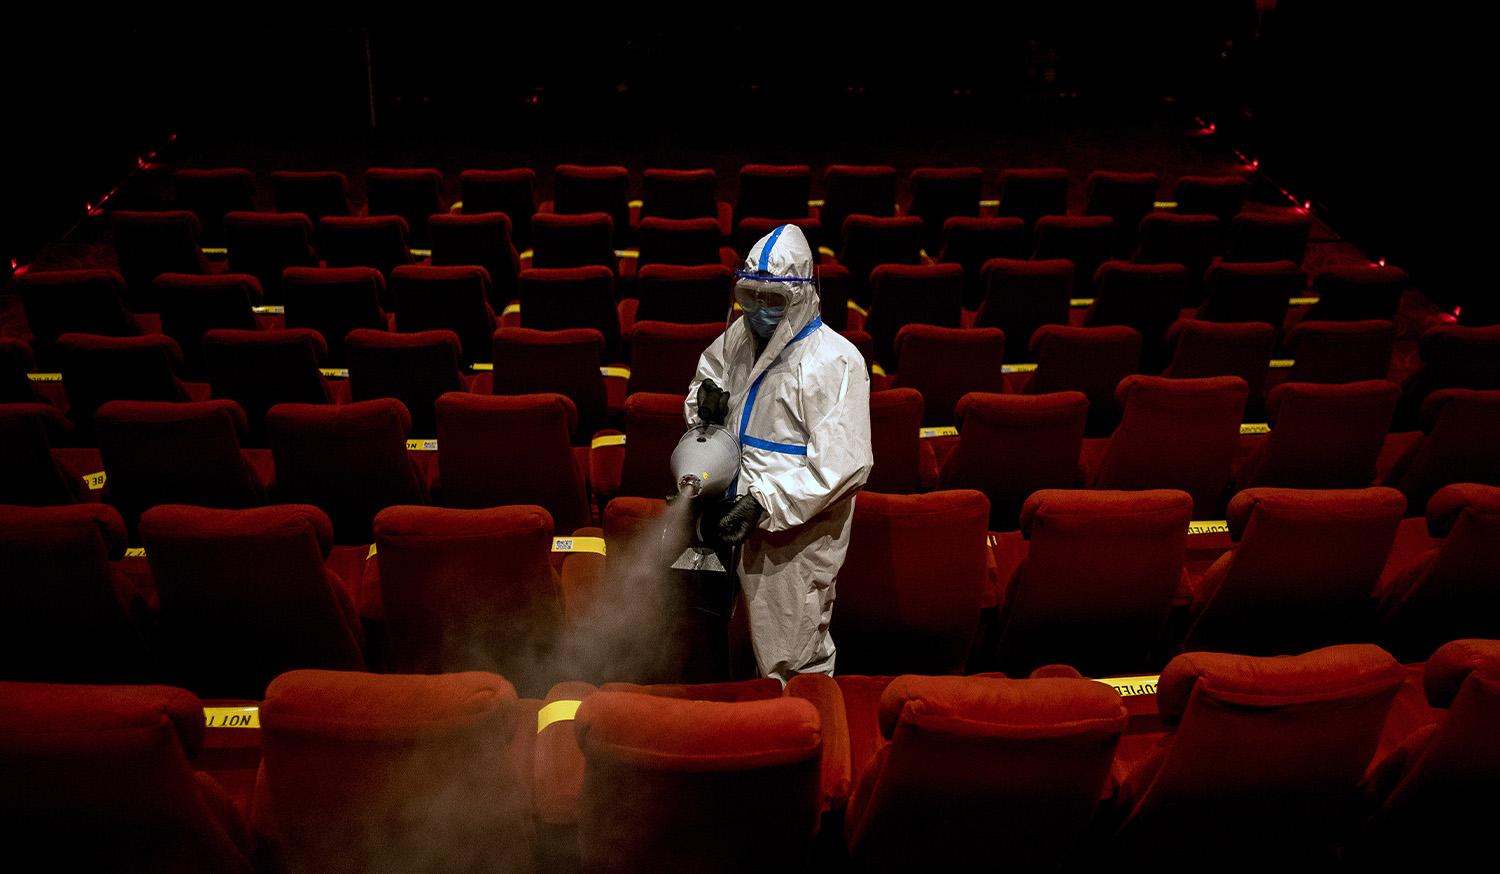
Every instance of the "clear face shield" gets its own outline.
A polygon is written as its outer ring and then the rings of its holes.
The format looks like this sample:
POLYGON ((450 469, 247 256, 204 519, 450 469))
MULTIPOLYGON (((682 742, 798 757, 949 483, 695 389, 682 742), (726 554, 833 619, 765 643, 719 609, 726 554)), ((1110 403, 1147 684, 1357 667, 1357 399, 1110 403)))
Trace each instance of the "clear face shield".
POLYGON ((800 299, 802 292, 802 283, 814 281, 801 277, 782 277, 763 272, 750 273, 742 271, 735 273, 737 279, 734 290, 735 300, 743 312, 749 328, 760 338, 768 339, 784 317, 788 307, 800 299))

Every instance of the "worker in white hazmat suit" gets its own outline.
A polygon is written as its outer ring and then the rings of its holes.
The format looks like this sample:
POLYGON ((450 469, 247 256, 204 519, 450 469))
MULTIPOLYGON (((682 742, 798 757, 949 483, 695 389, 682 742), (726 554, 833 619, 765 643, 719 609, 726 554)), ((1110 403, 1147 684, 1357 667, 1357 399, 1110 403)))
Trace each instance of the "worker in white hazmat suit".
POLYGON ((686 414, 689 425, 722 423, 739 437, 740 473, 726 494, 733 501, 716 525, 722 543, 742 545, 737 570, 746 601, 753 646, 761 675, 787 680, 796 673, 833 673, 836 649, 829 632, 837 576, 847 550, 856 495, 872 468, 868 371, 858 348, 820 320, 812 250, 799 227, 789 224, 778 227, 754 245, 737 277, 734 297, 744 312, 703 353, 687 395, 686 414))

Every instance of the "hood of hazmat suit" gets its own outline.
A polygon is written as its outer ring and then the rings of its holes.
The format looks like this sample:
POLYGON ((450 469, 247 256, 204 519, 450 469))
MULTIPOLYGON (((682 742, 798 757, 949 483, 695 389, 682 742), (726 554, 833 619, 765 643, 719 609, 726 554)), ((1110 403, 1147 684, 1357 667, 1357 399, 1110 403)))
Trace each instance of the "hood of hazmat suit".
POLYGON ((752 247, 737 281, 736 298, 769 306, 781 292, 785 310, 759 357, 747 318, 737 319, 703 352, 688 392, 685 411, 689 426, 698 424, 696 401, 699 384, 709 378, 731 395, 727 423, 740 441, 739 475, 728 491, 731 497, 753 494, 765 512, 743 546, 737 570, 748 607, 752 641, 761 675, 787 680, 796 673, 833 673, 836 648, 829 634, 836 576, 845 559, 857 490, 866 482, 872 463, 869 405, 870 378, 858 348, 820 321, 813 252, 799 227, 790 224, 778 227, 752 247))

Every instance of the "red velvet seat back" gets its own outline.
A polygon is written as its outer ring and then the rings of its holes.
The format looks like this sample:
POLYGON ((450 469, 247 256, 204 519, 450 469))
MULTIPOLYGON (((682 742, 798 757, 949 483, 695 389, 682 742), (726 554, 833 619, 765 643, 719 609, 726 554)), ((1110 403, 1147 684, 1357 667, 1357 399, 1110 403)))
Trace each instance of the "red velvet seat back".
POLYGON ((618 272, 618 261, 614 249, 617 226, 606 212, 590 212, 582 214, 537 213, 532 222, 534 254, 530 266, 537 268, 551 268, 597 266, 607 266, 613 274, 618 272))
MULTIPOLYGON (((824 175, 824 203, 819 212, 819 217, 829 237, 824 243, 837 250, 839 241, 846 241, 848 232, 845 221, 850 216, 890 217, 895 215, 897 180, 896 169, 883 165, 834 165, 827 166, 824 175)), ((915 240, 920 247, 920 230, 915 240)))
POLYGON ((50 446, 62 441, 70 430, 69 422, 54 405, 34 403, 0 403, 0 503, 28 506, 70 505, 81 498, 82 485, 54 459, 50 446))
POLYGON ((521 273, 518 290, 521 324, 525 328, 542 331, 556 331, 574 328, 596 329, 604 338, 604 356, 609 362, 620 361, 623 353, 619 314, 616 305, 614 275, 605 267, 595 265, 585 267, 528 269, 521 273))
POLYGON ((1036 331, 1031 342, 1031 352, 1038 365, 1024 388, 1024 393, 1030 395, 1070 391, 1082 392, 1088 400, 1087 435, 1093 437, 1107 436, 1119 421, 1120 409, 1115 400, 1115 391, 1121 380, 1140 370, 1142 338, 1136 330, 1122 325, 1082 328, 1060 325, 1047 325, 1036 331))
POLYGON ((241 452, 240 443, 247 430, 244 414, 235 402, 225 399, 191 403, 113 402, 100 409, 98 420, 100 452, 108 475, 107 496, 132 526, 143 510, 158 504, 189 504, 206 507, 242 508, 260 505, 266 498, 263 486, 241 452))
POLYGON ((390 669, 398 673, 432 673, 483 669, 506 672, 525 694, 539 697, 558 677, 556 663, 563 608, 561 585, 549 562, 554 525, 548 513, 539 506, 516 503, 476 511, 403 506, 386 509, 376 518, 375 529, 390 669))
POLYGON ((153 285, 160 308, 162 332, 173 339, 183 351, 183 373, 191 379, 204 380, 207 374, 201 338, 207 331, 218 329, 254 331, 259 329, 252 308, 264 300, 263 286, 255 276, 245 273, 198 275, 169 273, 158 276, 153 285))
POLYGON ((869 763, 846 816, 845 831, 854 865, 909 870, 963 865, 1003 849, 1007 863, 1023 869, 1053 868, 1073 859, 1098 808, 1116 746, 1128 718, 1119 696, 1102 684, 1080 679, 1015 680, 977 677, 904 677, 887 686, 880 700, 880 725, 891 742, 869 763))
POLYGON ((1305 257, 1306 246, 1312 223, 1311 216, 1304 210, 1290 209, 1277 212, 1241 213, 1231 218, 1228 243, 1224 260, 1234 262, 1255 262, 1290 261, 1300 265, 1305 257))
POLYGON ((976 310, 984 296, 985 288, 982 272, 982 266, 992 259, 1025 259, 1029 254, 1029 240, 1023 220, 1015 217, 980 217, 954 216, 944 222, 942 248, 935 258, 941 263, 959 263, 965 270, 965 309, 976 310))
POLYGON ((1420 367, 1404 381, 1402 405, 1398 410, 1398 426, 1404 429, 1419 427, 1427 397, 1434 392, 1449 388, 1480 390, 1500 390, 1500 325, 1478 328, 1441 324, 1426 331, 1419 342, 1420 367))
POLYGON ((320 259, 312 247, 313 225, 309 217, 299 213, 264 213, 235 211, 224 216, 224 229, 230 272, 254 275, 266 292, 268 303, 281 303, 281 281, 284 270, 289 267, 318 267, 320 259))
POLYGON ((839 672, 881 675, 905 673, 960 673, 964 669, 977 628, 980 595, 986 579, 986 534, 989 511, 987 500, 978 491, 958 490, 916 495, 890 495, 866 491, 856 499, 848 552, 837 582, 837 604, 830 633, 839 644, 839 672))
POLYGON ((899 369, 893 382, 895 388, 910 387, 921 392, 925 402, 924 424, 949 425, 955 421, 957 402, 966 394, 973 392, 1003 392, 1005 385, 1003 369, 1005 334, 997 328, 963 329, 914 324, 905 326, 897 333, 895 346, 899 369))
POLYGON ((682 218, 646 217, 641 220, 639 231, 640 240, 638 265, 659 264, 671 264, 688 266, 721 263, 719 248, 720 228, 716 218, 682 218))
POLYGON ((1396 407, 1400 389, 1383 379, 1337 385, 1324 385, 1290 382, 1276 386, 1268 396, 1267 411, 1272 431, 1252 453, 1236 477, 1237 487, 1336 488, 1360 488, 1372 484, 1377 462, 1396 407))
POLYGON ((874 340, 877 361, 889 367, 895 366, 894 339, 900 329, 909 324, 924 324, 955 328, 960 326, 962 312, 963 270, 958 264, 913 265, 885 264, 875 268, 869 275, 870 297, 869 314, 864 327, 874 340))
POLYGON ((385 331, 388 325, 382 302, 386 295, 386 283, 380 271, 367 267, 340 268, 290 268, 284 273, 282 290, 285 301, 285 324, 287 328, 306 328, 318 331, 327 345, 327 363, 332 367, 346 364, 345 339, 352 330, 362 329, 385 331))
POLYGON ((439 170, 428 168, 398 169, 373 167, 366 170, 367 214, 371 216, 400 216, 407 222, 414 241, 421 245, 428 241, 427 224, 430 215, 448 212, 443 196, 443 177, 439 170))
POLYGON ((252 872, 250 842, 244 820, 222 788, 206 774, 195 772, 191 761, 203 747, 203 702, 187 691, 160 686, 94 686, 0 683, 0 771, 6 775, 6 791, 0 805, 1 833, 18 860, 42 860, 58 870, 217 871, 252 872))
POLYGON ((1215 322, 1263 322, 1280 331, 1285 320, 1289 300, 1306 290, 1306 276, 1295 263, 1288 260, 1262 263, 1244 263, 1222 262, 1211 267, 1205 277, 1207 298, 1197 311, 1195 318, 1215 322))
POLYGON ((1172 194, 1180 213, 1214 215, 1222 222, 1228 224, 1241 210, 1249 189, 1248 181, 1239 176, 1205 176, 1190 175, 1180 177, 1173 187, 1172 194))
POLYGON ((430 677, 394 676, 309 670, 286 673, 271 685, 261 709, 265 753, 253 813, 254 824, 281 868, 292 870, 353 872, 386 867, 468 870, 530 871, 532 842, 526 767, 518 753, 520 733, 531 729, 510 683, 498 675, 474 672, 430 677))
POLYGON ((684 412, 685 395, 637 392, 627 398, 624 411, 627 440, 620 476, 619 496, 662 498, 674 492, 669 458, 687 428, 684 412))
POLYGON ((978 217, 980 200, 982 196, 983 169, 978 167, 955 167, 951 168, 917 167, 911 173, 908 180, 908 204, 904 213, 921 217, 924 223, 924 248, 931 253, 937 252, 942 245, 945 222, 952 217, 978 217))
POLYGON ((1143 217, 1138 228, 1138 242, 1130 260, 1139 264, 1179 264, 1187 269, 1189 290, 1199 290, 1202 277, 1214 254, 1219 250, 1224 224, 1214 215, 1179 212, 1152 212, 1143 217))
POLYGON ((582 866, 588 870, 629 871, 677 871, 708 870, 742 872, 799 869, 806 865, 817 829, 820 808, 819 755, 823 741, 818 711, 810 702, 793 697, 734 703, 677 700, 627 692, 599 692, 585 699, 577 714, 576 733, 586 761, 578 831, 582 866))
POLYGON ((1390 488, 1312 490, 1259 488, 1241 491, 1230 503, 1226 520, 1238 547, 1219 558, 1195 587, 1191 608, 1192 622, 1183 645, 1185 649, 1265 655, 1292 654, 1320 646, 1371 639, 1372 598, 1405 508, 1405 499, 1390 488))
POLYGON ((639 303, 635 317, 637 321, 660 321, 684 324, 700 324, 708 322, 722 322, 731 305, 732 274, 724 265, 689 266, 654 264, 641 267, 637 275, 637 292, 639 303))
POLYGON ((202 340, 206 367, 214 398, 234 400, 244 410, 249 424, 248 441, 253 446, 265 446, 265 414, 277 403, 330 403, 330 395, 319 369, 327 350, 320 334, 307 329, 288 329, 280 331, 246 331, 217 329, 205 333, 202 340))
POLYGON ((332 526, 324 512, 309 505, 279 505, 246 510, 222 510, 173 504, 154 507, 143 515, 139 526, 161 603, 161 639, 169 673, 180 684, 205 696, 261 698, 268 683, 282 672, 298 668, 362 670, 361 631, 354 605, 338 577, 323 566, 332 545, 332 526))
POLYGON ((1468 483, 1444 486, 1428 501, 1426 511, 1429 534, 1443 539, 1415 557, 1406 566, 1398 568, 1380 595, 1382 640, 1398 656, 1419 662, 1444 642, 1462 637, 1500 638, 1500 592, 1494 582, 1500 575, 1500 496, 1500 488, 1468 483))
POLYGON ((577 410, 577 428, 573 434, 575 443, 584 442, 605 424, 607 403, 605 386, 599 367, 604 364, 605 341, 597 330, 580 328, 555 331, 542 331, 523 328, 504 328, 495 333, 493 343, 494 369, 492 391, 496 395, 560 393, 572 401, 577 410))
POLYGON ((1021 217, 1029 229, 1042 217, 1052 215, 1067 215, 1069 176, 1065 168, 1054 168, 1005 169, 999 176, 1000 199, 998 215, 1021 217))
POLYGON ((1031 257, 1035 259, 1061 259, 1070 261, 1075 267, 1075 287, 1083 297, 1092 292, 1094 275, 1098 267, 1111 257, 1114 248, 1116 229, 1114 220, 1107 216, 1084 216, 1050 215, 1037 220, 1034 233, 1035 247, 1031 257))
POLYGON ((1189 272, 1179 263, 1143 264, 1120 261, 1110 261, 1100 266, 1095 276, 1095 300, 1084 315, 1083 324, 1090 327, 1118 325, 1129 326, 1141 334, 1143 342, 1142 352, 1145 371, 1158 372, 1168 361, 1165 332, 1177 319, 1189 287, 1189 272))
POLYGON ((1089 174, 1086 184, 1084 215, 1108 215, 1115 220, 1117 236, 1115 249, 1117 254, 1126 254, 1134 245, 1138 226, 1142 218, 1153 210, 1161 179, 1155 172, 1120 172, 1097 170, 1089 174))
POLYGON ((697 324, 674 324, 669 322, 637 321, 631 334, 631 367, 628 392, 651 392, 673 394, 684 391, 695 377, 700 356, 724 330, 723 323, 714 321, 697 324))
POLYGON ((0 504, 0 562, 6 571, 0 577, 0 597, 6 606, 0 617, 0 676, 7 680, 62 682, 141 682, 149 679, 151 666, 142 633, 132 622, 128 605, 114 588, 109 561, 122 556, 126 541, 125 524, 115 509, 97 503, 50 508, 25 508, 0 504))
POLYGON ((548 509, 560 530, 569 532, 590 523, 587 495, 580 472, 576 470, 570 436, 576 429, 576 410, 567 398, 556 394, 493 396, 450 392, 437 400, 438 461, 442 484, 435 497, 443 506, 477 508, 513 504, 538 504, 548 509))
POLYGON ((968 394, 959 402, 958 413, 962 423, 959 445, 943 466, 939 487, 977 489, 990 500, 989 530, 1010 531, 1018 528, 1020 507, 1031 494, 1040 489, 1072 488, 1080 483, 1079 459, 1088 407, 1087 399, 1077 391, 1034 395, 968 394))
POLYGON ((921 394, 913 389, 893 389, 870 393, 870 416, 871 444, 874 462, 863 488, 872 491, 901 494, 909 494, 922 491, 921 470, 921 444, 920 429, 924 406, 921 394))
POLYGON ((413 258, 410 249, 411 230, 407 220, 398 215, 384 215, 375 214, 367 216, 327 216, 319 223, 320 251, 327 267, 368 267, 378 270, 388 279, 396 266, 413 263, 413 258))
POLYGON ((1121 381, 1116 393, 1117 402, 1123 409, 1123 416, 1111 439, 1093 483, 1096 488, 1111 489, 1177 488, 1188 492, 1194 498, 1196 519, 1215 518, 1225 486, 1229 479, 1248 391, 1243 379, 1231 376, 1196 379, 1172 379, 1136 375, 1121 381))
POLYGON ((35 367, 35 362, 30 345, 20 339, 8 337, 0 337, 0 403, 34 403, 41 400, 28 375, 35 367))
POLYGON ((1494 449, 1500 442, 1500 391, 1475 391, 1460 389, 1444 389, 1429 395, 1423 405, 1421 423, 1425 434, 1406 460, 1404 470, 1398 470, 1387 484, 1395 485, 1407 496, 1409 513, 1422 514, 1430 497, 1439 489, 1451 483, 1467 482, 1500 486, 1500 456, 1494 449))
POLYGON ((1174 323, 1168 330, 1167 340, 1174 356, 1163 375, 1172 378, 1184 379, 1223 376, 1239 376, 1248 385, 1247 415, 1259 417, 1269 363, 1276 346, 1276 328, 1260 322, 1214 322, 1186 319, 1174 323))
MULTIPOLYGON (((889 217, 888 211, 885 216, 855 214, 842 221, 843 243, 838 252, 838 263, 847 268, 850 275, 850 299, 868 309, 871 303, 870 275, 873 270, 883 264, 920 265, 922 220, 914 216, 889 217)), ((832 227, 824 217, 825 228, 832 227)))
POLYGON ((643 192, 642 217, 659 217, 672 219, 717 218, 719 213, 717 194, 717 180, 715 171, 708 169, 681 170, 650 168, 643 172, 643 192))
POLYGON ((1320 272, 1313 278, 1313 290, 1319 299, 1306 314, 1305 319, 1331 321, 1394 320, 1401 297, 1409 279, 1406 273, 1397 267, 1365 266, 1337 267, 1320 272))
POLYGON ((79 430, 77 439, 86 444, 92 440, 94 412, 104 404, 116 400, 159 401, 187 401, 189 395, 177 375, 182 363, 182 352, 173 340, 163 335, 116 338, 82 334, 66 334, 58 339, 57 352, 69 403, 69 415, 79 430))
POLYGON ((177 273, 204 274, 210 272, 208 262, 200 247, 201 226, 197 217, 189 210, 144 212, 117 210, 110 214, 110 227, 115 250, 127 290, 126 303, 133 312, 155 312, 156 304, 151 295, 151 285, 157 275, 168 272, 177 273))
POLYGON ((536 211, 535 188, 536 173, 528 167, 502 170, 466 170, 459 174, 464 214, 503 213, 509 217, 516 246, 524 248, 530 246, 532 216, 536 211))
POLYGON ((1020 528, 1030 541, 1028 554, 1006 585, 1002 600, 997 658, 1000 670, 1021 675, 1043 664, 1065 663, 1090 676, 1116 675, 1144 669, 1155 652, 1181 575, 1185 540, 1191 509, 1187 495, 1174 489, 1133 492, 1066 490, 1035 491, 1021 508, 1020 528))
POLYGON ((484 268, 491 280, 487 299, 494 310, 500 313, 517 295, 517 278, 520 268, 519 255, 513 242, 512 219, 503 212, 476 213, 467 209, 464 214, 435 214, 427 220, 432 253, 431 262, 432 266, 478 266, 484 268))
POLYGON ((487 270, 478 266, 432 267, 409 265, 396 268, 391 277, 391 290, 394 301, 396 330, 405 333, 439 330, 453 331, 460 338, 462 363, 484 362, 491 353, 491 339, 496 327, 496 317, 488 301, 490 282, 487 270))
POLYGON ((37 357, 46 367, 55 363, 54 343, 64 333, 79 333, 109 336, 137 336, 143 331, 125 306, 126 290, 123 278, 113 270, 87 269, 88 270, 29 271, 15 279, 15 287, 20 291, 27 323, 32 335, 31 345, 37 357))
MULTIPOLYGON (((628 200, 629 178, 627 168, 620 166, 596 166, 561 164, 555 167, 554 190, 554 209, 557 214, 574 215, 600 213, 609 214, 616 232, 623 232, 629 228, 630 217, 628 200)), ((566 265, 544 265, 549 266, 570 266, 566 265)))
POLYGON ((466 391, 468 387, 460 369, 458 337, 451 331, 430 331, 411 334, 398 334, 377 330, 358 329, 349 333, 347 340, 347 351, 350 374, 350 391, 354 402, 386 397, 400 400, 412 416, 411 436, 426 438, 436 435, 434 408, 437 398, 447 392, 466 391))
POLYGON ((1287 381, 1313 383, 1342 383, 1388 378, 1395 338, 1395 326, 1391 321, 1377 320, 1342 322, 1304 320, 1296 324, 1287 334, 1286 345, 1295 362, 1287 381))
POLYGON ((328 512, 333 524, 337 544, 364 544, 372 541, 371 525, 376 513, 390 505, 426 503, 427 494, 422 474, 408 454, 405 446, 412 419, 398 399, 383 398, 342 405, 278 404, 266 415, 269 443, 276 470, 276 495, 279 502, 313 504, 328 512))
POLYGON ((1164 720, 1175 729, 1166 741, 1125 779, 1122 802, 1127 815, 1113 842, 1116 861, 1125 864, 1197 863, 1222 864, 1224 848, 1233 846, 1238 860, 1305 864, 1321 859, 1332 861, 1338 831, 1351 811, 1356 787, 1375 751, 1386 714, 1406 674, 1388 654, 1371 645, 1345 645, 1287 657, 1264 658, 1195 652, 1174 658, 1159 678, 1157 703, 1164 720))
POLYGON ((1014 349, 1029 349, 1033 334, 1044 325, 1068 325, 1071 300, 1076 282, 1074 263, 1065 259, 1033 260, 993 259, 983 264, 982 273, 986 290, 974 322, 976 327, 997 327, 1004 330, 1014 349))
POLYGON ((809 212, 808 201, 811 195, 811 169, 806 165, 766 165, 748 164, 741 167, 738 174, 739 190, 733 213, 742 219, 752 217, 776 220, 788 220, 807 216, 809 212))
POLYGON ((326 216, 344 216, 349 214, 348 195, 348 179, 343 173, 336 171, 273 171, 271 175, 273 195, 276 211, 287 213, 300 213, 308 216, 315 226, 326 216))
POLYGON ((256 188, 254 174, 246 168, 230 167, 222 168, 177 170, 174 174, 177 206, 193 213, 201 223, 204 239, 208 245, 217 246, 225 242, 225 215, 232 211, 250 211, 255 209, 254 201, 256 188))

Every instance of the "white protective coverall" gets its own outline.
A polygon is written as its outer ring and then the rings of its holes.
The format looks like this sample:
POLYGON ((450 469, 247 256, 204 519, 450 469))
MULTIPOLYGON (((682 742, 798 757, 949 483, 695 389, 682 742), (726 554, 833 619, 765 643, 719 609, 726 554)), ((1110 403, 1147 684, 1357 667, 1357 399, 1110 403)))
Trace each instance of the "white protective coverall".
MULTIPOLYGON (((786 283, 790 302, 760 357, 745 317, 734 321, 703 353, 687 395, 686 417, 690 426, 697 424, 697 391, 707 378, 731 394, 726 425, 739 436, 741 459, 733 496, 752 494, 765 511, 742 547, 737 570, 748 608, 752 641, 761 675, 786 680, 796 673, 833 673, 836 649, 829 633, 835 582, 848 546, 856 492, 866 481, 872 465, 868 373, 861 352, 838 332, 822 324, 815 283, 786 283)), ((814 277, 814 255, 800 228, 785 224, 760 240, 751 250, 743 268, 783 277, 814 277)))

